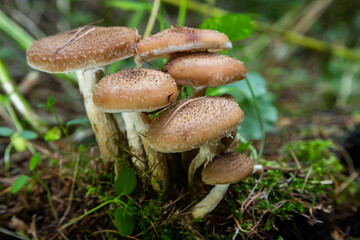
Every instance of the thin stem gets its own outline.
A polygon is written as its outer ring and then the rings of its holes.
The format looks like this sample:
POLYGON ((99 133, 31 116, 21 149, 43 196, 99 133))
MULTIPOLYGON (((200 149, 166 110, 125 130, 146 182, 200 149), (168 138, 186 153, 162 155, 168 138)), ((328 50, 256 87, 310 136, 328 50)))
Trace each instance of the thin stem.
POLYGON ((160 4, 160 0, 154 0, 153 7, 151 12, 150 17, 148 21, 144 35, 144 38, 148 37, 151 33, 157 16, 159 10, 160 4))
POLYGON ((47 193, 47 199, 48 201, 54 216, 57 222, 58 218, 58 215, 54 206, 51 199, 51 192, 47 185, 39 178, 38 178, 34 172, 33 173, 31 177, 42 185, 45 189, 47 193))
POLYGON ((187 4, 187 0, 181 0, 180 6, 179 8, 178 21, 177 25, 180 26, 184 26, 186 17, 187 4))
POLYGON ((164 6, 162 2, 161 1, 160 7, 159 22, 159 30, 162 31, 164 30, 164 6))
POLYGON ((55 118, 58 125, 59 125, 67 140, 69 145, 69 153, 71 159, 72 153, 72 143, 68 134, 67 128, 64 127, 64 126, 59 119, 58 116, 52 107, 49 108, 49 109, 52 113, 55 118))
POLYGON ((90 214, 107 205, 114 202, 120 203, 124 205, 126 204, 120 200, 118 199, 123 195, 119 195, 119 196, 111 200, 109 200, 88 211, 77 218, 67 223, 62 226, 61 225, 61 229, 64 229, 79 221, 80 220, 90 214))
POLYGON ((19 132, 23 131, 23 128, 16 114, 11 105, 7 102, 5 105, 6 110, 8 111, 9 115, 13 122, 16 128, 19 132))
POLYGON ((10 154, 13 147, 13 144, 10 142, 6 148, 4 154, 4 161, 5 173, 5 177, 9 177, 10 173, 9 175, 10 169, 10 154))
POLYGON ((264 147, 265 141, 265 132, 264 125, 262 117, 258 103, 256 97, 249 81, 247 77, 245 79, 250 91, 255 107, 259 121, 259 124, 261 129, 262 135, 259 152, 257 160, 257 163, 261 158, 264 147))

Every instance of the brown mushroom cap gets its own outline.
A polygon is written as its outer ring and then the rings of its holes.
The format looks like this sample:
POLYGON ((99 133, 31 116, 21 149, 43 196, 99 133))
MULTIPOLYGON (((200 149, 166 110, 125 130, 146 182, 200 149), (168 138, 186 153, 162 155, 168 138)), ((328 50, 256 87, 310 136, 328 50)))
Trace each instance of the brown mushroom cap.
POLYGON ((208 163, 204 168, 202 172, 202 181, 206 184, 210 185, 225 184, 229 184, 237 182, 244 179, 252 173, 254 166, 254 161, 250 158, 242 154, 234 152, 228 152, 219 157, 214 158, 212 162, 208 163))
POLYGON ((217 140, 229 134, 239 126, 243 118, 243 112, 234 100, 230 98, 218 97, 201 97, 183 100, 171 106, 159 114, 151 124, 148 133, 148 137, 151 147, 155 150, 161 152, 180 152, 189 150, 200 147, 200 146, 217 140))
POLYGON ((114 74, 109 75, 100 80, 100 81, 95 87, 93 93, 93 102, 98 108, 105 112, 122 112, 149 111, 155 109, 162 108, 167 106, 176 99, 178 92, 177 86, 174 79, 168 74, 155 70, 154 69, 142 69, 127 69, 114 74))
POLYGON ((138 41, 137 48, 139 56, 136 52, 135 58, 135 62, 140 64, 143 60, 148 60, 156 58, 166 58, 171 53, 188 51, 192 52, 205 51, 219 51, 232 48, 232 45, 228 37, 224 34, 213 30, 203 29, 197 29, 185 27, 175 27, 160 32, 145 39, 138 41))
POLYGON ((176 82, 180 85, 199 87, 214 87, 229 84, 236 81, 244 79, 246 76, 247 71, 242 62, 228 56, 215 53, 203 52, 205 53, 197 53, 189 54, 173 59, 166 63, 163 70, 175 78, 176 82))
POLYGON ((46 72, 53 73, 71 72, 77 70, 104 66, 113 62, 133 56, 135 42, 138 38, 137 32, 132 29, 124 27, 105 27, 88 26, 75 29, 37 40, 27 49, 27 60, 29 65, 35 69, 46 72))

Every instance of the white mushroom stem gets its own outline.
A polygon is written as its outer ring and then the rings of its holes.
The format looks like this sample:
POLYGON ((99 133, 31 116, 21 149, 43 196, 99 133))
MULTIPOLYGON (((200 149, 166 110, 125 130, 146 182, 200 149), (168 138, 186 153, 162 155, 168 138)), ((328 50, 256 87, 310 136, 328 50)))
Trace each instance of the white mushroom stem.
POLYGON ((100 153, 106 166, 110 163, 115 162, 117 156, 119 152, 119 149, 116 143, 118 139, 119 135, 119 129, 115 120, 112 114, 102 112, 95 106, 92 99, 93 91, 95 85, 99 79, 98 73, 96 72, 100 69, 90 69, 88 70, 80 70, 76 71, 77 76, 79 85, 79 89, 82 96, 84 100, 86 112, 89 120, 91 124, 93 130, 97 141, 100 153))
POLYGON ((160 191, 161 187, 158 183, 158 179, 162 181, 164 190, 166 192, 170 191, 170 176, 169 174, 166 156, 165 154, 158 152, 150 148, 147 136, 148 131, 150 123, 149 122, 146 115, 140 112, 134 112, 126 114, 131 118, 140 137, 142 141, 147 158, 148 162, 151 172, 151 176, 154 190, 160 191))
POLYGON ((262 165, 258 164, 255 164, 253 169, 252 174, 262 174, 264 173, 264 169, 262 165))
POLYGON ((131 151, 135 156, 132 157, 132 161, 135 167, 136 167, 141 171, 146 171, 146 156, 144 151, 142 142, 137 132, 132 118, 132 114, 124 112, 122 114, 125 124, 126 131, 127 135, 128 143, 131 150, 131 151))
POLYGON ((200 97, 205 96, 207 88, 208 87, 192 87, 193 91, 192 97, 194 98, 195 97, 200 97))
POLYGON ((219 203, 223 198, 227 191, 229 187, 229 184, 222 184, 220 185, 215 185, 204 199, 203 199, 192 208, 192 214, 193 218, 201 218, 203 217, 214 209, 219 203))
POLYGON ((193 181, 194 175, 196 171, 200 166, 204 164, 206 166, 207 163, 212 161, 212 159, 220 153, 223 147, 223 145, 219 142, 215 142, 200 146, 199 151, 199 152, 196 157, 192 160, 189 166, 188 175, 188 184, 191 190, 192 189, 193 189, 194 182, 193 181))

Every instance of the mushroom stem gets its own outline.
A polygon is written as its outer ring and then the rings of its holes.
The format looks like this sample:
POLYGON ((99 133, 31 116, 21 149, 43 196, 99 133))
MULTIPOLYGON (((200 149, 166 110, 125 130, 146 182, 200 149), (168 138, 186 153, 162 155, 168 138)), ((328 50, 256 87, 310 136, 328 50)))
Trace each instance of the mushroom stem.
POLYGON ((205 164, 205 165, 209 162, 211 162, 214 157, 220 153, 223 147, 223 146, 219 141, 217 142, 209 143, 199 147, 199 152, 196 157, 192 160, 189 166, 188 175, 188 184, 191 190, 192 188, 193 190, 194 182, 194 176, 197 169, 203 164, 205 164))
POLYGON ((127 136, 129 146, 132 152, 135 156, 132 157, 132 161, 135 167, 139 169, 141 171, 146 171, 146 157, 143 146, 142 142, 136 130, 132 117, 131 113, 124 112, 122 114, 125 124, 125 125, 127 136))
POLYGON ((264 172, 264 167, 260 164, 255 164, 253 169, 252 174, 263 174, 264 172))
POLYGON ((196 97, 200 97, 205 96, 207 88, 208 87, 191 87, 193 88, 193 92, 192 96, 193 98, 196 97))
POLYGON ((219 203, 223 198, 227 191, 229 187, 229 184, 218 184, 220 185, 215 185, 208 194, 208 195, 195 205, 192 209, 192 214, 193 218, 201 218, 203 217, 214 209, 219 203))
POLYGON ((148 131, 149 127, 149 121, 146 115, 140 112, 131 112, 133 113, 128 113, 131 117, 137 131, 142 141, 146 155, 148 159, 148 163, 151 171, 152 182, 154 190, 159 191, 161 190, 161 186, 160 186, 158 181, 161 180, 163 185, 163 188, 166 194, 170 192, 171 190, 170 177, 167 163, 165 154, 158 152, 150 148, 149 143, 147 136, 148 131))
POLYGON ((119 152, 119 149, 116 143, 118 139, 120 132, 115 119, 112 114, 102 112, 95 106, 92 99, 93 91, 95 85, 99 79, 98 69, 90 69, 88 70, 80 70, 76 71, 77 76, 79 85, 80 92, 84 100, 87 115, 90 122, 96 138, 101 156, 102 156, 105 166, 109 166, 109 163, 115 162, 117 156, 119 152))

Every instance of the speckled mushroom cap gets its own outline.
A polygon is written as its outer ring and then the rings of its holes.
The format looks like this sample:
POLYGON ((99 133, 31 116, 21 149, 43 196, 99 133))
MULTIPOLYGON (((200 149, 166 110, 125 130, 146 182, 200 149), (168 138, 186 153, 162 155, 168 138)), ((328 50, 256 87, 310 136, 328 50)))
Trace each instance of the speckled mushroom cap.
POLYGON ((173 27, 173 28, 162 31, 145 39, 138 41, 137 48, 139 55, 135 54, 135 62, 140 64, 143 60, 148 60, 158 58, 166 58, 169 54, 177 52, 183 52, 187 51, 191 52, 208 51, 219 51, 232 48, 232 45, 228 37, 224 34, 217 31, 205 29, 197 29, 185 27, 173 27))
POLYGON ((168 74, 156 70, 142 68, 144 69, 127 69, 114 74, 109 75, 100 80, 96 85, 93 92, 93 102, 99 109, 105 112, 123 112, 148 111, 160 108, 166 107, 176 99, 178 92, 177 86, 174 79, 168 74))
POLYGON ((208 163, 204 168, 202 172, 202 181, 206 184, 210 185, 225 184, 229 184, 237 182, 244 179, 252 173, 254 165, 254 161, 250 158, 242 154, 234 152, 228 152, 219 157, 215 157, 212 162, 208 163))
POLYGON ((28 63, 32 68, 42 71, 52 73, 56 73, 69 72, 77 70, 103 66, 119 60, 127 58, 132 56, 134 52, 134 46, 139 37, 135 30, 124 27, 108 27, 86 26, 37 40, 29 47, 26 54, 28 63))
POLYGON ((228 56, 215 53, 204 52, 202 53, 196 53, 184 55, 171 60, 165 64, 163 70, 175 78, 176 82, 180 85, 199 87, 214 87, 229 84, 236 81, 244 79, 246 76, 247 71, 242 62, 228 56))
POLYGON ((180 152, 189 150, 200 147, 200 146, 217 140, 229 134, 239 126, 243 118, 243 112, 237 104, 232 98, 220 97, 201 97, 183 100, 171 106, 159 114, 151 124, 149 129, 148 136, 150 146, 155 150, 161 152, 180 152))

